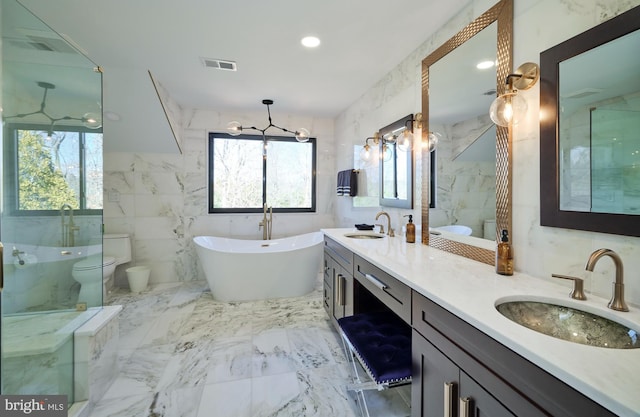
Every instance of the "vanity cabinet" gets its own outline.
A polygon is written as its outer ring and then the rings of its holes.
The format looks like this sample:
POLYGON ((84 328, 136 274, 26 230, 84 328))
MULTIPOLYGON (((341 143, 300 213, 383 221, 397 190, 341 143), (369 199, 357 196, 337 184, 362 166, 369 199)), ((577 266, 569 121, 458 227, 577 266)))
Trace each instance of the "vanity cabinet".
POLYGON ((412 417, 444 415, 445 405, 451 408, 451 416, 503 416, 536 417, 540 416, 611 417, 615 415, 590 399, 425 297, 414 291, 412 295, 412 324, 413 328, 412 343, 413 383, 412 390, 412 417), (468 413, 460 412, 462 401, 470 408, 468 413), (446 389, 449 394, 450 401, 444 401, 446 389))
POLYGON ((439 350, 413 329, 412 340, 412 352, 415 352, 413 361, 412 416, 451 416, 470 417, 474 416, 515 417, 512 413, 439 350))
POLYGON ((354 277, 359 284, 407 323, 411 323, 411 290, 412 289, 381 269, 356 254, 354 257, 354 277))
POLYGON ((337 326, 337 319, 354 314, 354 299, 353 268, 353 253, 329 238, 325 238, 324 259, 324 281, 323 286, 324 290, 324 305, 325 309, 335 325, 337 326))

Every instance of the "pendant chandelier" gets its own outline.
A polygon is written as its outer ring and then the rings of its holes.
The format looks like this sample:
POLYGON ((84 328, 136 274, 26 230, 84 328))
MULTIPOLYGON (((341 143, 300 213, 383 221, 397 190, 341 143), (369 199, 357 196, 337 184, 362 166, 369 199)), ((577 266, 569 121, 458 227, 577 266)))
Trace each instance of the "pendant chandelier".
POLYGON ((229 122, 227 126, 227 132, 233 136, 237 136, 241 134, 243 130, 253 130, 261 132, 264 139, 266 130, 273 127, 287 133, 293 134, 298 142, 307 142, 310 137, 310 133, 307 129, 303 128, 293 131, 287 129, 276 125, 272 123, 272 120, 269 106, 275 102, 270 99, 265 99, 261 102, 267 106, 268 118, 269 124, 264 129, 260 129, 254 126, 248 127, 243 127, 240 122, 235 121, 229 122))
POLYGON ((48 91, 56 88, 54 84, 38 80, 37 85, 44 89, 43 96, 39 109, 31 112, 18 114, 4 117, 4 119, 23 118, 34 115, 41 114, 49 120, 49 125, 47 131, 47 135, 49 138, 52 136, 55 125, 61 121, 70 121, 72 120, 79 121, 86 127, 90 129, 98 129, 102 127, 102 123, 98 114, 92 113, 86 113, 81 117, 64 116, 60 117, 53 117, 46 109, 46 103, 48 91))

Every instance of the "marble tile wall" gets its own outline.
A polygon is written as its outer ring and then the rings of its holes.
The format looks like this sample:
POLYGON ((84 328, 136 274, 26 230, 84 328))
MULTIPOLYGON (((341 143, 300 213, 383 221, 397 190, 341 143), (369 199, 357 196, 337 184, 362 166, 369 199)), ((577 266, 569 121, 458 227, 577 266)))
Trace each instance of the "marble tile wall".
MULTIPOLYGON (((192 242, 193 236, 210 235, 248 239, 261 239, 262 233, 257 226, 263 215, 233 214, 208 214, 207 161, 208 131, 225 131, 227 121, 236 120, 248 125, 266 122, 265 112, 238 113, 183 109, 181 117, 182 131, 182 154, 152 154, 106 153, 104 159, 104 220, 106 233, 130 233, 133 240, 133 261, 116 269, 115 286, 127 287, 125 268, 133 264, 151 266, 150 284, 204 279, 192 242)), ((282 126, 306 126, 317 139, 317 212, 312 213, 273 214, 273 238, 295 235, 334 226, 335 146, 332 120, 274 113, 273 118, 282 126)))
MULTIPOLYGON (((640 238, 627 237, 555 228, 541 227, 539 220, 539 107, 539 85, 522 93, 529 105, 529 117, 515 128, 513 138, 513 242, 516 270, 540 277, 550 279, 551 272, 585 277, 585 289, 605 297, 609 297, 614 274, 612 262, 602 261, 593 273, 585 272, 584 267, 589 254, 599 247, 610 247, 621 255, 627 271, 640 270, 640 238)), ((421 60, 495 3, 487 0, 473 0, 455 16, 347 109, 336 118, 335 130, 337 157, 337 169, 346 169, 353 161, 353 146, 364 144, 364 139, 379 127, 408 113, 419 111, 421 88, 421 60)), ((515 0, 514 5, 514 67, 526 61, 539 62, 539 53, 639 4, 639 0, 515 0)), ((373 217, 377 208, 366 209, 355 208, 346 201, 337 201, 337 226, 343 227, 373 217)), ((627 300, 640 304, 640 276, 628 273, 625 281, 627 300)), ((394 214, 393 223, 402 224, 398 210, 388 210, 394 214)), ((420 201, 414 211, 419 213, 420 201)))

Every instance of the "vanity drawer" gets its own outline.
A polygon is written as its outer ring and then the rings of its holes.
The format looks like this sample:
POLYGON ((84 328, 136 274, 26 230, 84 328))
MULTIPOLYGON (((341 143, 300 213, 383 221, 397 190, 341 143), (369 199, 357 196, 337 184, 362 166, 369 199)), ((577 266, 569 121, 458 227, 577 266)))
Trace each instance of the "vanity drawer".
POLYGON ((354 278, 371 293, 382 302, 407 323, 411 323, 411 288, 382 270, 355 254, 354 259, 354 278))
POLYGON ((325 236, 324 245, 325 253, 327 253, 348 272, 352 274, 353 266, 354 256, 352 252, 333 240, 325 236))

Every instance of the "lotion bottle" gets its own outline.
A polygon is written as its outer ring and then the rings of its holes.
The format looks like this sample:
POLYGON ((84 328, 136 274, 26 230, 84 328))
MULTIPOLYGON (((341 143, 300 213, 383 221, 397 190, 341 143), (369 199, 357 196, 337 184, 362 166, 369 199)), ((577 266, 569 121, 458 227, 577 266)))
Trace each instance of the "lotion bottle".
POLYGON ((409 243, 415 243, 415 225, 413 224, 412 215, 406 215, 403 217, 409 217, 408 224, 407 222, 406 229, 406 242, 409 243))
POLYGON ((509 242, 508 233, 507 229, 502 229, 502 235, 501 242, 497 245, 495 266, 497 274, 506 275, 513 275, 513 255, 512 248, 509 242))

